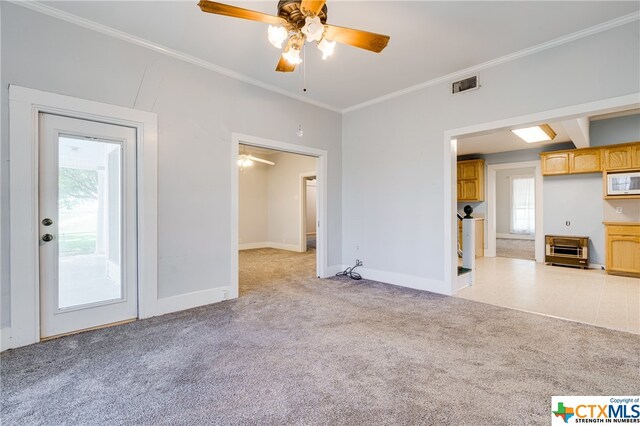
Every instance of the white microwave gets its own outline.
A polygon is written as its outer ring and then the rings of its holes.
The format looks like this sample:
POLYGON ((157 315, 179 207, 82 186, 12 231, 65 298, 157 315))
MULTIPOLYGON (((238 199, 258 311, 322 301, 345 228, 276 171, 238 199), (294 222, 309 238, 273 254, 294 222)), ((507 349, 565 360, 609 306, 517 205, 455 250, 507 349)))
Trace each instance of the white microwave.
POLYGON ((607 174, 607 195, 640 195, 640 171, 636 172, 626 172, 610 174, 607 174))

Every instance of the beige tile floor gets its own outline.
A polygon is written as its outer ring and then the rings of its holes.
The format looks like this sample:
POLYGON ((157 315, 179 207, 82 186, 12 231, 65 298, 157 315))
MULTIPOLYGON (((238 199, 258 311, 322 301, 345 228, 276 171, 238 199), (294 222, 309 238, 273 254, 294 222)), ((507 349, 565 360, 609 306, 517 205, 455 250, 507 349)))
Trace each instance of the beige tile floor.
POLYGON ((528 260, 484 257, 477 259, 476 277, 474 285, 460 290, 457 296, 466 299, 581 322, 598 326, 640 334, 640 279, 609 275, 603 271, 551 266, 528 260))

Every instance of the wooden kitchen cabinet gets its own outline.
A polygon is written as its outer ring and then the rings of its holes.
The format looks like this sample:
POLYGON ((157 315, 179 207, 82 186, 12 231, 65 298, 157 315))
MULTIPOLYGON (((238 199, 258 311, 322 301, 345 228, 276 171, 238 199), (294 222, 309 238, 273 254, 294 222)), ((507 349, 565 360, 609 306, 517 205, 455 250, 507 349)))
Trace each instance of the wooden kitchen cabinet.
POLYGON ((621 223, 605 222, 605 270, 610 274, 632 276, 640 276, 640 223, 621 223))
POLYGON ((601 163, 601 149, 596 148, 594 149, 580 149, 569 152, 569 174, 600 172, 602 170, 601 163))
POLYGON ((569 173, 569 152, 553 152, 551 153, 541 153, 542 173, 544 175, 560 175, 569 173))
POLYGON ((631 146, 631 150, 632 168, 635 169, 640 169, 640 143, 638 143, 631 146))
POLYGON ((634 151, 632 145, 624 145, 620 146, 607 147, 603 149, 604 153, 604 170, 622 170, 632 168, 633 166, 632 156, 634 151))
POLYGON ((457 164, 457 200, 460 202, 479 202, 484 201, 484 160, 480 159, 472 160, 459 161, 457 164))

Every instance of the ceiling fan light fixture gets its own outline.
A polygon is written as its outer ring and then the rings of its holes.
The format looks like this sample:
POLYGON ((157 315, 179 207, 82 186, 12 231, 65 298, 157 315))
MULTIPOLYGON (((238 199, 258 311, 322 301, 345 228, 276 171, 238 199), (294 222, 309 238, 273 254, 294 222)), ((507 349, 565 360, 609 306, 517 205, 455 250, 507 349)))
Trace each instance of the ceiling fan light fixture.
POLYGON ((541 125, 530 127, 510 130, 515 134, 526 142, 529 143, 533 143, 553 140, 556 136, 555 131, 547 124, 541 124, 541 125))
POLYGON ((288 50, 282 54, 283 58, 288 62, 293 65, 297 65, 301 63, 302 63, 302 59, 300 57, 300 49, 295 49, 297 48, 293 47, 288 50))
POLYGON ((308 17, 305 18, 305 24, 301 31, 306 37, 309 42, 316 41, 320 41, 323 35, 325 28, 321 21, 319 16, 312 17, 314 18, 308 17))
POLYGON ((318 48, 322 53, 323 54, 322 59, 325 60, 334 53, 336 42, 334 41, 328 41, 325 39, 323 39, 317 44, 318 48))
POLYGON ((281 49, 283 43, 288 37, 288 31, 282 26, 277 26, 269 25, 268 30, 268 39, 271 44, 276 48, 281 49))

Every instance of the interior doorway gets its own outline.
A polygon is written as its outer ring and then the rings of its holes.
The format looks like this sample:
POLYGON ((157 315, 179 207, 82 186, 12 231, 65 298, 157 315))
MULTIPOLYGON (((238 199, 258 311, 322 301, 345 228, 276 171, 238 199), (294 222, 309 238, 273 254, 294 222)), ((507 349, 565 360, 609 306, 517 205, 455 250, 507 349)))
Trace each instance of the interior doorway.
MULTIPOLYGON (((261 253, 266 254, 282 253, 281 259, 288 258, 293 263, 296 255, 304 255, 309 267, 310 276, 323 278, 327 276, 327 230, 326 151, 244 135, 234 134, 232 150, 232 193, 234 197, 232 204, 232 253, 232 297, 237 297, 240 293, 239 279, 242 266, 240 262, 261 253), (315 208, 306 204, 315 200, 315 208)), ((255 273, 259 273, 253 266, 249 266, 255 273)), ((281 269, 287 269, 287 264, 283 264, 281 269)))
POLYGON ((301 251, 306 252, 311 249, 316 250, 317 220, 317 181, 315 172, 308 172, 301 174, 300 202, 301 210, 300 216, 301 220, 300 236, 301 246, 301 251))

